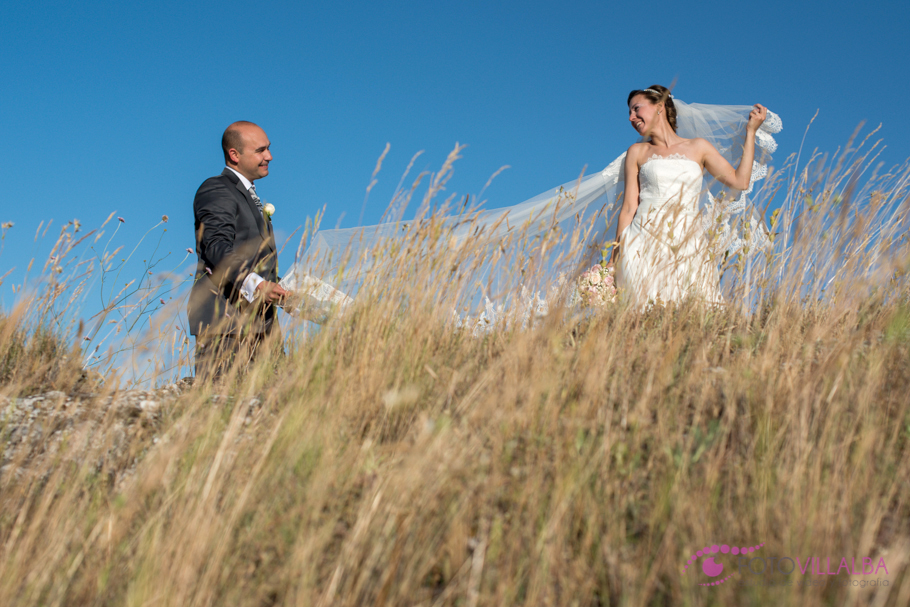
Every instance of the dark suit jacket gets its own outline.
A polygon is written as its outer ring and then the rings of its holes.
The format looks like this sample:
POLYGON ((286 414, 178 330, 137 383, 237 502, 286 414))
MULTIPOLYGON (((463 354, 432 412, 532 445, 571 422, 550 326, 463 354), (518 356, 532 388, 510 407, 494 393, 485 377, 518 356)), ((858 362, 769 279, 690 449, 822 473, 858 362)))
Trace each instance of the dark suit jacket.
POLYGON ((263 217, 237 175, 226 167, 221 175, 207 179, 196 192, 194 203, 197 260, 197 268, 188 306, 190 333, 196 337, 205 333, 241 335, 252 333, 270 333, 275 322, 275 305, 261 305, 259 299, 250 304, 240 293, 243 282, 250 272, 255 272, 267 281, 277 281, 277 253, 271 221, 263 217))

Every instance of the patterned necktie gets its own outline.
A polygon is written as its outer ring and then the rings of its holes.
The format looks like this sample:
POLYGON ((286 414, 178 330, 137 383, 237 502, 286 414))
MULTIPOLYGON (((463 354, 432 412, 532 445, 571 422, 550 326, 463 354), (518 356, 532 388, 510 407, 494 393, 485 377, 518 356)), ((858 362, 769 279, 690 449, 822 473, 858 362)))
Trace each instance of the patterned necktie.
POLYGON ((248 191, 250 193, 251 197, 257 208, 262 215, 263 209, 263 205, 255 190, 255 185, 252 183, 248 191))

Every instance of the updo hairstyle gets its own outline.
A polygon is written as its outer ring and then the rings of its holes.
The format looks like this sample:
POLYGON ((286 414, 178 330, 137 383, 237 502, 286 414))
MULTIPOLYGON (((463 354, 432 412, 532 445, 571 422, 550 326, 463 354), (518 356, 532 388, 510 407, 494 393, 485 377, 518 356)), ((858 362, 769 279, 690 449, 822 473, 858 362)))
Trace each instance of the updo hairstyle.
POLYGON ((631 102, 632 98, 638 95, 644 96, 654 104, 664 103, 665 113, 667 121, 675 133, 677 130, 677 112, 671 96, 670 95, 670 90, 663 86, 654 84, 648 87, 649 90, 633 90, 629 95, 627 101, 627 107, 631 102))

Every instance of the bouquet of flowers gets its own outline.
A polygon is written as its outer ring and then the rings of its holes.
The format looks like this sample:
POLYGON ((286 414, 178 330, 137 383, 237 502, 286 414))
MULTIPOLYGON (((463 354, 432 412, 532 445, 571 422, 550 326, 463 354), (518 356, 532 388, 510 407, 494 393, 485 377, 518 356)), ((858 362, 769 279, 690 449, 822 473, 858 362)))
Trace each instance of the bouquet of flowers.
POLYGON ((577 291, 582 307, 604 306, 615 301, 617 292, 614 279, 614 269, 600 264, 596 264, 579 276, 577 283, 577 291))

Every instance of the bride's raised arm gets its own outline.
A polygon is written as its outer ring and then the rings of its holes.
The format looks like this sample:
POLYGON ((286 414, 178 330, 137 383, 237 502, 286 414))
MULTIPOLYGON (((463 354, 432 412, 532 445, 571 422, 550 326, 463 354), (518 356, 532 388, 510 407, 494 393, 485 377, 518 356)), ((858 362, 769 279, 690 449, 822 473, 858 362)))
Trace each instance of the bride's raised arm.
POLYGON ((767 108, 757 103, 750 113, 746 129, 746 135, 742 158, 736 170, 709 142, 702 139, 698 140, 699 151, 702 155, 703 164, 707 171, 723 185, 736 190, 747 190, 750 183, 755 151, 755 133, 763 123, 767 115, 767 108))

